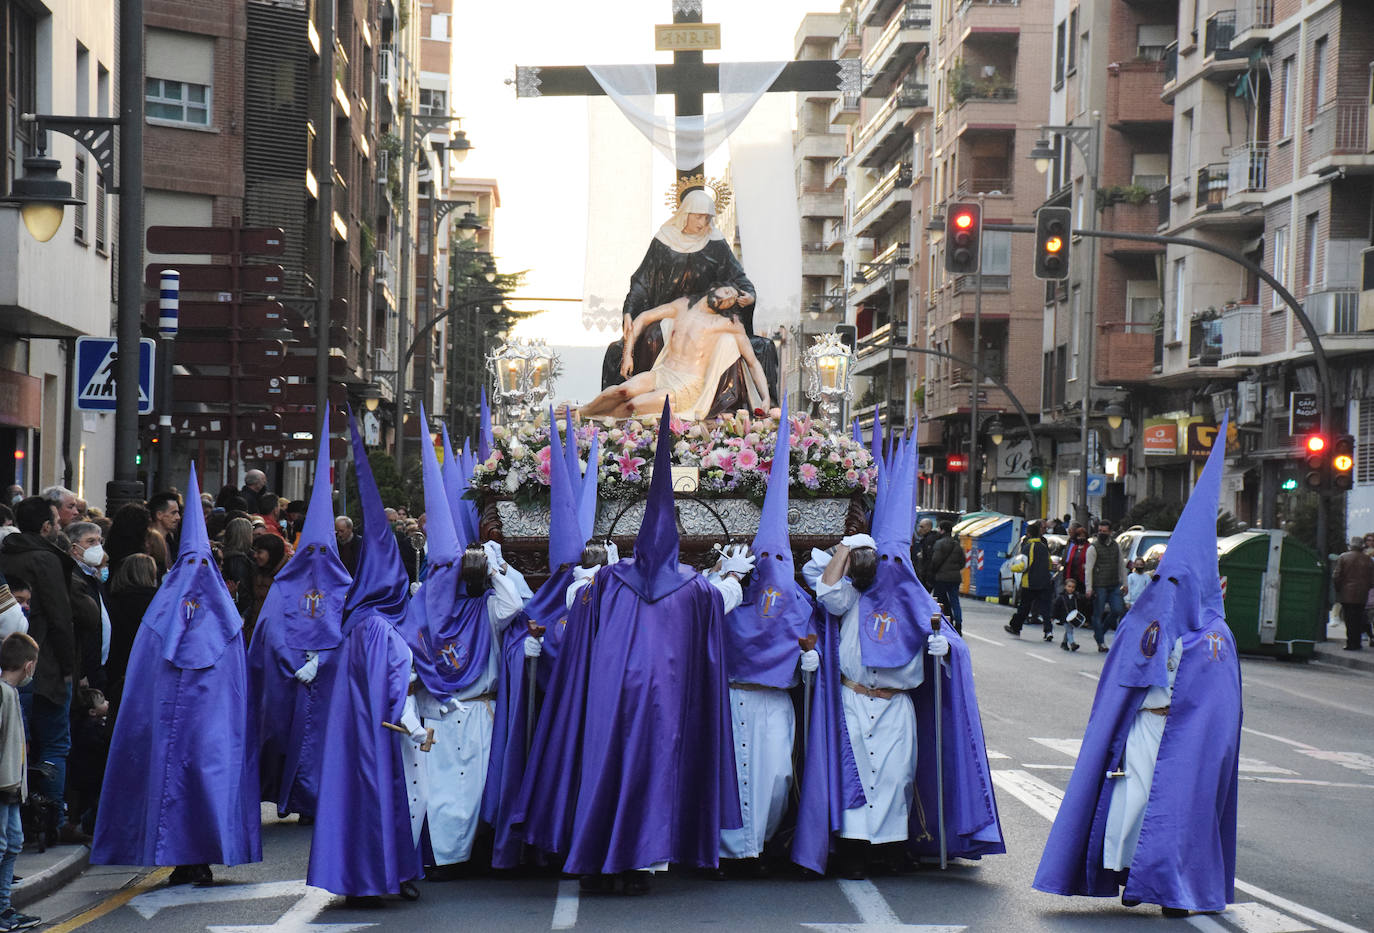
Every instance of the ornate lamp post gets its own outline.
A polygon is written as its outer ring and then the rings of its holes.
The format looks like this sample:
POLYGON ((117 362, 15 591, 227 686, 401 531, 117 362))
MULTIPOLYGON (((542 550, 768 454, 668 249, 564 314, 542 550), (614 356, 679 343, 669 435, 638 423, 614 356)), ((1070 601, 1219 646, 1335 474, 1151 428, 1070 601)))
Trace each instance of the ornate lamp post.
POLYGON ((851 396, 851 385, 853 354, 847 345, 843 343, 839 335, 831 333, 815 336, 813 345, 807 349, 803 358, 803 365, 808 377, 807 395, 814 402, 819 402, 823 413, 833 430, 838 429, 838 417, 843 405, 851 396))
POLYGON ((505 420, 514 421, 527 418, 542 405, 549 395, 553 383, 561 369, 561 360, 545 341, 516 338, 495 348, 488 356, 487 363, 493 382, 493 397, 503 412, 505 420))

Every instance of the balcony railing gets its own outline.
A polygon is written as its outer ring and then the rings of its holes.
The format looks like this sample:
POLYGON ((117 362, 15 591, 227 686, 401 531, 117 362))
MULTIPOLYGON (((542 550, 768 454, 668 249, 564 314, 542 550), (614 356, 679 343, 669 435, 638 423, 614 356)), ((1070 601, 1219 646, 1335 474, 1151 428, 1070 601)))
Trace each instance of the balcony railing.
POLYGON ((1330 290, 1308 294, 1305 304, 1307 311, 1319 334, 1355 334, 1358 330, 1358 318, 1359 292, 1354 290, 1330 290))
POLYGON ((856 221, 871 211, 898 187, 906 188, 910 186, 912 181, 911 165, 904 162, 897 165, 868 193, 861 199, 855 207, 853 216, 856 221))
POLYGON ((860 96, 856 94, 841 94, 832 104, 828 116, 830 124, 844 124, 856 122, 860 111, 860 96))
POLYGON ((1338 98, 1322 106, 1316 113, 1310 151, 1314 159, 1331 154, 1363 154, 1373 150, 1368 130, 1369 103, 1363 98, 1338 98))
POLYGON ((1157 226, 1162 229, 1169 226, 1171 219, 1170 213, 1172 202, 1170 195, 1170 188, 1167 184, 1161 188, 1155 191, 1152 197, 1157 206, 1158 212, 1157 226))
POLYGON ((1196 207, 1208 210, 1219 210, 1223 208, 1227 192, 1229 167, 1228 163, 1212 163, 1198 170, 1195 201, 1196 207))
POLYGON ((961 196, 975 194, 1004 195, 1011 195, 1013 180, 1011 176, 986 176, 962 179, 957 186, 957 193, 961 196))
POLYGON ((1226 309, 1222 314, 1221 356, 1223 360, 1244 356, 1259 355, 1261 348, 1263 314, 1258 305, 1244 305, 1226 309))
POLYGON ((845 238, 845 229, 843 224, 839 223, 828 227, 824 235, 822 242, 822 248, 828 251, 837 245, 842 245, 845 238))
POLYGON ((908 107, 921 108, 929 106, 928 85, 922 82, 907 80, 896 90, 896 107, 908 107))
POLYGON ((1204 53, 1206 57, 1212 57, 1229 51, 1236 32, 1236 14, 1234 10, 1214 12, 1206 21, 1204 37, 1204 53))
POLYGON ((1195 319, 1190 322, 1189 365, 1215 366, 1221 357, 1223 344, 1222 333, 1222 323, 1221 319, 1205 320, 1195 319))
POLYGON ((1228 193, 1234 195, 1242 192, 1267 190, 1268 142, 1254 142, 1233 148, 1229 154, 1228 181, 1227 185, 1228 193))
POLYGON ((1164 66, 1163 77, 1164 83, 1167 84, 1174 82, 1177 78, 1178 66, 1178 43, 1175 41, 1166 47, 1163 59, 1164 66))
POLYGON ((927 2, 907 2, 899 15, 894 17, 874 44, 869 54, 864 57, 863 66, 866 71, 877 71, 877 66, 887 55, 899 32, 906 29, 927 28, 931 25, 931 4, 927 2))
POLYGON ((1236 35, 1242 34, 1252 29, 1270 28, 1273 24, 1274 10, 1274 0, 1237 0, 1234 25, 1236 35))

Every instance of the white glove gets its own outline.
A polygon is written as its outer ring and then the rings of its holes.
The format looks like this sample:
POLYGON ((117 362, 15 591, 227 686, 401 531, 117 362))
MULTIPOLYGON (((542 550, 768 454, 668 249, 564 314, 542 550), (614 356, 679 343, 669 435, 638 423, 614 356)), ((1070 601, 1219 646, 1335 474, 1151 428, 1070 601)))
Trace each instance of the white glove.
POLYGON ((524 654, 527 659, 532 659, 540 657, 542 650, 541 640, 529 634, 524 640, 524 654))
POLYGON ((487 555, 488 567, 489 573, 498 573, 502 571, 504 564, 501 547, 499 543, 494 541, 485 541, 482 546, 487 555))
POLYGON ((800 659, 800 669, 804 672, 813 672, 819 669, 820 658, 819 654, 816 650, 813 649, 801 652, 800 659))
POLYGON ((418 581, 409 584, 409 592, 412 597, 418 593, 422 586, 422 582, 418 581))
POLYGON ((418 745, 426 740, 427 733, 420 720, 414 706, 413 697, 407 697, 405 708, 400 720, 400 725, 408 731, 410 739, 418 745))
POLYGON ((606 542, 607 560, 608 565, 616 564, 621 559, 616 544, 609 540, 606 542))
POLYGON ((755 560, 753 555, 749 553, 747 546, 742 545, 733 545, 722 550, 721 574, 736 573, 743 577, 754 568, 755 560))
POLYGON ((318 673, 319 662, 317 653, 312 651, 306 651, 307 660, 301 667, 294 672, 294 677, 300 682, 304 684, 309 684, 315 679, 318 673))
POLYGON ((945 657, 949 652, 949 644, 948 640, 945 636, 938 634, 932 634, 928 640, 928 646, 927 650, 928 654, 934 657, 945 657))

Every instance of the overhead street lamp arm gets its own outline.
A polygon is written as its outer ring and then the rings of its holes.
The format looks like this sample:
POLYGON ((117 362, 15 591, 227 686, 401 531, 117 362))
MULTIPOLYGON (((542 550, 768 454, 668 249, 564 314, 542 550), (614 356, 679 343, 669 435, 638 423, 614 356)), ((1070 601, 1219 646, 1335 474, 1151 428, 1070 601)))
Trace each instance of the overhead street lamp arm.
POLYGON ((23 114, 21 120, 35 123, 39 139, 39 152, 46 152, 46 134, 51 131, 67 136, 78 142, 94 156, 101 171, 110 182, 107 186, 107 193, 119 194, 118 161, 119 153, 118 148, 120 117, 97 117, 65 116, 46 114, 23 114))
POLYGON ((491 302, 501 295, 498 291, 478 298, 472 298, 452 304, 446 309, 433 317, 419 328, 416 335, 400 360, 399 371, 403 372, 417 351, 422 341, 427 339, 434 326, 450 317, 456 312, 465 308, 491 302))

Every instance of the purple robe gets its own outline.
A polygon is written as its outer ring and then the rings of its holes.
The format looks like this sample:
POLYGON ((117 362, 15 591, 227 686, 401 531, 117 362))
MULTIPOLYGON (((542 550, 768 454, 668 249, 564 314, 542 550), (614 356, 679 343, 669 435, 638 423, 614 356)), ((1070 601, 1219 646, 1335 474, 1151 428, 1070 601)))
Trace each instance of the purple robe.
POLYGON ((730 681, 752 683, 783 689, 792 688, 796 679, 800 639, 812 633, 819 634, 825 612, 815 605, 809 593, 791 577, 791 562, 787 560, 785 572, 772 575, 764 573, 772 568, 766 565, 755 570, 739 606, 728 615, 725 627, 725 653, 730 681))
POLYGON ((385 616, 369 611, 355 614, 345 625, 347 631, 334 659, 338 669, 328 707, 324 754, 319 781, 320 799, 330 804, 319 808, 310 851, 307 883, 340 895, 377 896, 398 892, 401 883, 422 876, 421 856, 411 834, 401 743, 410 739, 383 727, 382 722, 400 722, 408 689, 411 657, 405 642, 385 616))
POLYGON ((536 733, 529 763, 512 820, 522 838, 545 851, 567 856, 563 869, 570 873, 616 873, 666 862, 700 866, 717 865, 720 829, 741 826, 734 770, 722 636, 723 606, 720 595, 703 577, 680 565, 637 576, 633 560, 606 567, 577 595, 536 733), (668 587, 652 601, 640 592, 646 583, 668 587))

